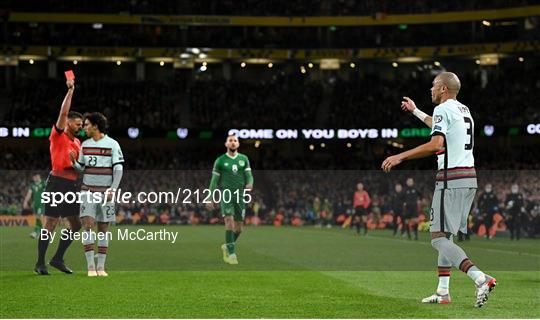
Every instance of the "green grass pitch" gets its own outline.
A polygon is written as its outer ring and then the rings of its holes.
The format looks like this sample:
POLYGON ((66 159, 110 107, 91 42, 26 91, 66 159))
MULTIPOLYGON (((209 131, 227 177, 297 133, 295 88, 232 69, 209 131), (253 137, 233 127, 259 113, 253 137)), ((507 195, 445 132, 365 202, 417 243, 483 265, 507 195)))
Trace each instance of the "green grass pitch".
MULTIPOLYGON (((29 228, 0 228, 0 314, 2 318, 130 318, 135 317, 156 318, 389 318, 540 318, 540 248, 538 241, 526 239, 513 243, 506 239, 485 240, 476 238, 461 245, 478 266, 498 279, 499 284, 483 309, 474 309, 474 286, 467 276, 458 271, 453 271, 450 287, 453 303, 449 305, 422 305, 420 299, 433 293, 437 285, 436 254, 430 245, 425 232, 417 242, 392 237, 389 231, 377 231, 366 237, 356 237, 352 231, 338 228, 329 229, 301 228, 248 227, 238 242, 239 266, 230 266, 222 263, 220 246, 224 239, 223 226, 171 227, 166 230, 179 232, 179 238, 175 244, 164 241, 111 241, 107 266, 109 278, 88 278, 84 270, 85 261, 81 242, 74 242, 66 256, 67 263, 77 271, 72 275, 62 274, 51 268, 52 277, 39 277, 32 272, 36 254, 36 242, 28 237, 29 228)), ((54 253, 58 243, 53 243, 48 249, 48 258, 54 253)), ((159 227, 141 227, 155 232, 159 227)))

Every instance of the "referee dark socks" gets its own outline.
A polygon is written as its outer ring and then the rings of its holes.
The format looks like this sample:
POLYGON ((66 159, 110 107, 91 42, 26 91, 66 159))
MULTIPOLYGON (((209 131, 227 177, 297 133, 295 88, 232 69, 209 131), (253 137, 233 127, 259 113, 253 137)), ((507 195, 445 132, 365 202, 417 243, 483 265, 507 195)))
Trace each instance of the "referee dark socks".
POLYGON ((71 237, 66 237, 69 239, 64 239, 60 240, 59 245, 55 254, 53 258, 53 260, 58 261, 63 261, 63 258, 66 251, 72 242, 72 241, 71 237))
POLYGON ((40 265, 45 265, 45 255, 49 244, 49 240, 47 239, 42 239, 40 236, 38 239, 38 259, 37 264, 40 265))

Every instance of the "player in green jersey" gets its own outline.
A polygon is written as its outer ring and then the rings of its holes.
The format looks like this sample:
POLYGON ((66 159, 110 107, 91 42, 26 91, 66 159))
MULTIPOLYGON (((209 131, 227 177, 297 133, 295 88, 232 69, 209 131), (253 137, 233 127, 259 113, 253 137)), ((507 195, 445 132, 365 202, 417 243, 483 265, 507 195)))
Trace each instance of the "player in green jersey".
POLYGON ((45 189, 46 184, 45 181, 42 181, 40 174, 34 174, 32 177, 32 181, 29 189, 24 199, 23 208, 27 209, 30 208, 29 202, 32 201, 32 210, 36 217, 36 223, 34 229, 29 236, 35 239, 40 232, 42 225, 42 221, 41 221, 44 211, 44 204, 41 203, 41 194, 45 189))
MULTIPOLYGON (((242 154, 237 151, 240 144, 236 136, 229 135, 226 140, 225 145, 228 151, 216 159, 212 173, 212 177, 209 188, 212 193, 212 199, 217 202, 219 198, 221 210, 225 225, 225 237, 226 243, 221 246, 223 253, 223 259, 226 263, 233 264, 238 264, 235 248, 235 243, 242 231, 245 212, 245 204, 251 202, 251 196, 250 192, 253 187, 253 177, 248 157, 242 154)), ((208 208, 213 210, 213 203, 210 203, 208 208)))

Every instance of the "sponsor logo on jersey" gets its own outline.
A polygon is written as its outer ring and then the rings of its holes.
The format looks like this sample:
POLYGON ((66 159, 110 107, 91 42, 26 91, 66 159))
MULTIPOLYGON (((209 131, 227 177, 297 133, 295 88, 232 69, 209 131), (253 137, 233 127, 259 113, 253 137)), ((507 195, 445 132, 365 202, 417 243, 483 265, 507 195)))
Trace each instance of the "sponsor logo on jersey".
POLYGON ((434 125, 434 130, 438 130, 441 131, 442 129, 442 127, 436 125, 435 127, 434 125))

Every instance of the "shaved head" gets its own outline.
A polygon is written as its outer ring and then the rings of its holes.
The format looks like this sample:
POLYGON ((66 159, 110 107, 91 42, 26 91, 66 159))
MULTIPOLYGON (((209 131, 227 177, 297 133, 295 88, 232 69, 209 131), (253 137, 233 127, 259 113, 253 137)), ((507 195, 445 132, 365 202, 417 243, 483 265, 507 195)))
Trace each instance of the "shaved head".
POLYGON ((461 87, 461 84, 459 79, 456 74, 455 74, 451 72, 443 72, 438 75, 437 75, 436 79, 440 80, 442 85, 447 87, 449 92, 449 93, 457 95, 461 87))
POLYGON ((449 99, 456 99, 458 93, 461 87, 460 81, 456 74, 449 72, 443 72, 438 74, 433 81, 433 85, 431 89, 432 102, 438 104, 449 99))

